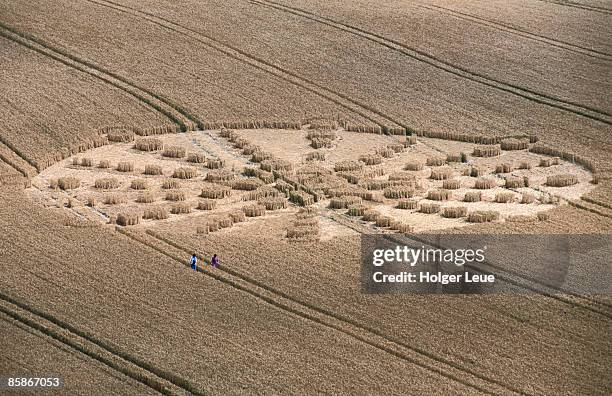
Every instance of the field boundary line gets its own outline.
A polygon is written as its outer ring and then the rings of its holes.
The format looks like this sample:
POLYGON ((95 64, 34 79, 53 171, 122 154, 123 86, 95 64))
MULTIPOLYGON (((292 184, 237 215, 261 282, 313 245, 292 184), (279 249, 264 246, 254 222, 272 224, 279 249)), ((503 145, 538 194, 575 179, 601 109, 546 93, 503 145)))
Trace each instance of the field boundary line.
POLYGON ((413 129, 405 125, 399 120, 393 118, 372 107, 357 101, 344 94, 332 90, 299 75, 239 49, 226 43, 220 41, 200 32, 164 18, 107 0, 86 0, 86 1, 140 18, 174 32, 190 38, 223 54, 242 63, 258 69, 328 100, 345 109, 362 117, 385 130, 396 125, 413 132, 413 129), (383 124, 383 120, 393 125, 383 124))
MULTIPOLYGON (((309 303, 301 301, 239 272, 221 266, 217 269, 225 275, 214 274, 209 270, 198 268, 198 272, 202 273, 263 300, 276 307, 287 311, 306 319, 341 332, 402 359, 465 385, 490 394, 507 393, 528 394, 523 390, 517 389, 510 385, 465 368, 460 365, 421 348, 407 344, 368 326, 325 309, 309 303), (466 374, 497 388, 504 388, 493 390, 483 388, 479 385, 465 381, 466 374), (435 367, 436 364, 445 365, 445 370, 435 367), (453 371, 460 371, 455 375, 453 371)), ((136 241, 141 243, 177 261, 182 265, 188 267, 186 261, 171 254, 150 242, 138 237, 121 227, 116 227, 117 231, 136 241)), ((161 243, 189 255, 193 252, 150 230, 146 230, 146 235, 155 239, 157 243, 161 243)), ((209 263, 208 259, 198 254, 201 261, 209 263)))
POLYGON ((111 346, 102 341, 95 339, 90 335, 56 318, 12 297, 0 291, 0 311, 22 324, 58 341, 76 351, 82 353, 99 362, 165 395, 178 395, 190 392, 196 394, 204 394, 188 383, 188 381, 153 367, 149 364, 141 361, 125 352, 119 351, 117 347, 111 346))
POLYGON ((249 0, 253 3, 287 12, 355 35, 400 53, 413 59, 462 78, 496 89, 506 92, 537 103, 572 113, 611 125, 612 125, 611 114, 599 109, 582 105, 541 93, 519 86, 498 80, 450 63, 432 55, 415 48, 409 47, 397 41, 369 31, 350 25, 294 7, 286 6, 270 0, 249 0))
POLYGON ((608 61, 612 61, 612 55, 596 50, 583 47, 563 41, 536 34, 516 27, 482 17, 458 11, 435 5, 415 4, 416 6, 434 11, 443 12, 454 14, 457 18, 467 20, 479 24, 534 40, 535 41, 543 42, 552 46, 598 59, 608 61))

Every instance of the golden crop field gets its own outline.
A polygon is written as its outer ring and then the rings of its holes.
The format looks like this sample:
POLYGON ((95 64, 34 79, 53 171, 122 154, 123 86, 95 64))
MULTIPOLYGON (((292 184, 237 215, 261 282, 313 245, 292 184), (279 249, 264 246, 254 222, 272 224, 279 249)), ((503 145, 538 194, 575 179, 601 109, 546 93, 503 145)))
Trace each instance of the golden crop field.
POLYGON ((65 390, 73 394, 88 394, 95 393, 100 389, 106 389, 108 394, 121 394, 128 393, 148 395, 157 394, 154 390, 132 379, 109 368, 92 358, 85 358, 82 353, 68 349, 63 342, 51 339, 47 334, 34 330, 24 325, 3 312, 0 315, 0 326, 3 336, 0 342, 3 352, 3 359, 0 363, 0 371, 5 372, 10 372, 16 367, 21 367, 25 369, 24 374, 36 375, 38 371, 52 372, 63 377, 65 382, 65 390), (22 347, 27 344, 29 348, 22 347))
MULTIPOLYGON (((287 218, 274 222, 246 224, 230 234, 219 232, 205 238, 184 232, 176 228, 162 230, 151 235, 185 248, 185 252, 195 250, 205 256, 211 256, 213 252, 225 252, 228 273, 237 273, 258 283, 267 285, 278 293, 346 319, 414 348, 423 348, 439 357, 444 357, 468 370, 473 370, 506 384, 512 384, 524 392, 530 392, 522 379, 542 370, 537 381, 537 392, 545 394, 555 393, 573 386, 579 387, 586 393, 596 393, 604 384, 600 382, 609 358, 599 352, 598 348, 610 348, 609 342, 601 339, 598 329, 607 326, 607 321, 596 314, 578 309, 571 317, 562 313, 568 308, 567 303, 538 296, 507 296, 458 298, 451 296, 426 297, 418 296, 369 296, 361 294, 359 287, 359 268, 351 264, 359 260, 359 240, 354 234, 306 245, 304 249, 281 239, 287 218), (522 359, 504 361, 504 370, 496 370, 496 363, 515 353, 522 359), (554 357, 567 354, 573 357, 563 363, 554 357), (265 250, 258 247, 269 245, 272 236, 276 236, 277 242, 265 250), (559 343, 542 348, 547 339, 554 339, 559 343), (493 338, 496 348, 486 348, 493 338)), ((595 216, 581 216, 579 220, 592 224, 591 232, 611 232, 611 221, 602 221, 595 216)), ((570 226, 561 232, 572 232, 570 226)), ((552 232, 549 226, 544 232, 552 232)))
POLYGON ((360 340, 348 330, 338 329, 298 313, 301 308, 270 303, 265 291, 230 281, 220 281, 191 271, 184 264, 165 255, 175 253, 171 250, 160 253, 111 230, 93 226, 70 226, 66 214, 32 207, 22 193, 2 195, 1 228, 11 227, 12 235, 2 234, 0 241, 3 262, 1 286, 4 307, 19 304, 13 311, 15 315, 31 315, 33 321, 56 324, 57 331, 49 324, 47 337, 62 331, 66 336, 81 337, 82 348, 99 347, 92 354, 106 354, 126 365, 123 369, 131 378, 143 376, 161 384, 171 383, 178 391, 186 390, 198 394, 217 392, 239 393, 244 387, 272 393, 283 391, 302 393, 311 391, 368 393, 395 390, 431 392, 437 389, 458 394, 476 391, 482 381, 475 376, 468 381, 451 381, 434 370, 412 363, 409 356, 396 357, 381 346, 372 346, 360 340), (32 233, 28 224, 36 221, 37 231, 32 233), (274 372, 272 379, 264 372, 274 372), (408 370, 415 376, 404 376, 408 370))
MULTIPOLYGON (((27 7, 14 7, 5 11, 5 18, 12 20, 15 28, 46 38, 54 45, 81 53, 104 68, 121 67, 126 69, 126 77, 145 86, 162 76, 173 75, 171 86, 159 86, 160 93, 187 108, 207 108, 208 113, 194 113, 206 121, 278 117, 261 100, 284 98, 283 92, 273 92, 280 88, 296 92, 311 91, 297 96, 315 103, 323 100, 320 95, 333 97, 347 107, 314 107, 286 99, 281 101, 287 118, 299 118, 305 113, 312 115, 354 110, 383 125, 399 125, 418 131, 437 131, 504 135, 536 131, 557 145, 565 145, 569 134, 578 129, 583 137, 576 144, 582 153, 600 146, 602 130, 609 132, 610 121, 608 93, 610 87, 604 77, 609 59, 590 59, 586 65, 583 57, 573 58, 574 53, 554 46, 542 55, 538 46, 541 42, 499 30, 487 31, 478 23, 461 20, 477 36, 465 38, 473 41, 484 36, 515 42, 525 51, 539 53, 538 63, 547 63, 549 70, 537 70, 521 61, 528 56, 509 49, 499 51, 516 57, 522 71, 557 79, 553 96, 548 87, 520 79, 520 86, 507 68, 494 57, 495 66, 503 75, 502 82, 496 74, 482 77, 471 56, 462 51, 463 61, 436 62, 437 54, 422 55, 420 49, 404 43, 394 44, 397 37, 381 40, 377 31, 362 33, 351 29, 361 29, 360 12, 347 11, 355 20, 344 21, 338 27, 333 15, 320 11, 325 19, 300 16, 269 2, 207 2, 205 7, 193 2, 170 2, 153 10, 142 9, 141 3, 113 3, 94 1, 70 6, 56 2, 29 3, 27 7), (85 44, 62 20, 36 20, 42 9, 53 15, 54 8, 63 13, 73 13, 77 26, 89 23, 99 15, 108 15, 117 20, 122 29, 88 30, 91 35, 85 44), (269 77, 277 81, 269 94, 257 95, 259 105, 238 104, 241 99, 233 97, 234 108, 217 107, 228 92, 224 85, 251 87, 251 83, 241 82, 247 75, 264 83, 269 77), (230 76, 232 83, 221 81, 211 84, 203 76, 214 74, 214 69, 201 70, 204 66, 217 57, 234 65, 225 68, 238 71, 230 76), (152 52, 138 49, 143 28, 149 36, 162 35, 172 37, 152 52), (170 72, 145 58, 151 56, 162 59, 169 57, 187 58, 170 72), (193 74, 197 70, 200 79, 195 86, 205 84, 207 94, 193 97, 193 74), (579 99, 572 93, 559 95, 558 82, 580 91, 579 99), (122 63, 118 51, 130 51, 129 63, 122 63), (197 46, 197 52, 186 54, 190 41, 197 46), (487 102, 487 107, 474 110, 474 104, 487 102), (284 31, 284 35, 268 35, 265 31, 284 31), (248 64, 257 70, 241 72, 248 64), (279 75, 293 82, 279 83, 279 75), (231 54, 211 52, 216 47, 231 54), (568 65, 559 64, 557 60, 561 55, 568 65), (290 56, 297 47, 302 56, 290 56), (112 40, 121 40, 122 46, 114 45, 112 40), (557 77, 559 71, 573 75, 557 77), (133 32, 137 25, 141 33, 133 32)), ((471 47, 455 44, 458 28, 439 29, 437 22, 429 22, 438 30, 453 34, 455 39, 434 37, 438 43, 450 43, 457 48, 471 47)), ((432 12, 430 8, 417 7, 416 15, 411 6, 403 6, 403 11, 423 20, 432 12)), ((237 97, 250 97, 247 90, 237 97)), ((499 44, 492 43, 487 48, 498 48, 499 44)))
POLYGON ((107 125, 122 124, 145 127, 169 124, 168 120, 157 112, 138 101, 128 93, 87 74, 8 39, 2 36, 0 50, 2 54, 0 61, 4 70, 11 70, 11 74, 5 73, 0 76, 2 87, 0 113, 2 121, 2 143, 10 148, 33 166, 43 169, 49 164, 80 150, 94 147, 102 143, 99 130, 107 125))
POLYGON ((568 259, 564 275, 579 285, 605 285, 591 294, 543 281, 529 272, 543 259, 539 236, 606 237, 612 234, 612 98, 612 6, 603 0, 421 1, 162 0, 154 2, 127 0, 8 0, 0 3, 0 346, 0 381, 9 376, 61 376, 68 394, 570 394, 610 394, 612 296, 604 257, 610 246, 598 246, 572 257, 569 248, 552 252, 568 259), (504 294, 453 295, 407 293, 394 284, 389 295, 366 291, 362 262, 368 238, 383 237, 394 243, 420 243, 428 236, 464 236, 494 244, 514 234, 519 242, 495 266, 504 294), (192 253, 199 259, 197 271, 189 267, 192 253), (220 266, 210 265, 213 254, 220 256, 220 266))

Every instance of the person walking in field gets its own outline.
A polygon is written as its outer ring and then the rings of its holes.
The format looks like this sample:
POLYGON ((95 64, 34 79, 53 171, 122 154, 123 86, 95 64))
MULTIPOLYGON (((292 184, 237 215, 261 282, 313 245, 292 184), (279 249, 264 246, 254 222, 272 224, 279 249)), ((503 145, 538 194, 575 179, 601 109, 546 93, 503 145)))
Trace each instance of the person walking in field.
POLYGON ((193 270, 197 270, 197 258, 195 253, 194 253, 191 258, 190 261, 191 267, 193 270))
POLYGON ((217 255, 215 254, 214 254, 211 260, 211 265, 212 263, 213 268, 218 268, 219 263, 219 259, 217 255))

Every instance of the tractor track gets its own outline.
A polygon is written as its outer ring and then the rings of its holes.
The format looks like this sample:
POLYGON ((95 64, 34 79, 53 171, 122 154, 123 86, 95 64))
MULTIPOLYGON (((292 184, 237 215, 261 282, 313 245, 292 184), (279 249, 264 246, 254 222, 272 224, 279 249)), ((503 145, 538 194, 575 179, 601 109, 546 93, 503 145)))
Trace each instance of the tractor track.
MULTIPOLYGON (((475 267, 469 264, 465 264, 465 267, 484 274, 494 274, 497 279, 514 286, 557 300, 575 307, 581 308, 602 316, 608 319, 612 319, 611 304, 602 301, 588 296, 573 292, 551 285, 544 284, 535 279, 523 274, 487 262, 483 265, 491 271, 475 267)), ((325 216, 343 225, 363 234, 367 234, 372 233, 364 226, 344 217, 344 216, 333 213, 325 216)), ((395 242, 403 244, 424 244, 431 245, 431 243, 420 238, 416 234, 409 237, 399 237, 392 234, 384 234, 386 237, 395 242)), ((440 248, 444 248, 444 246, 432 246, 440 248)))
MULTIPOLYGON (((8 148, 8 146, 4 145, 0 140, 0 161, 7 164, 8 165, 17 172, 21 175, 27 179, 30 177, 28 172, 18 166, 13 160, 9 159, 6 155, 2 153, 1 148, 2 150, 2 146, 4 146, 8 148)), ((16 154, 15 152, 11 150, 11 152, 16 154)))
POLYGON ((591 57, 607 61, 612 61, 612 55, 598 50, 582 47, 574 44, 540 35, 506 24, 478 16, 434 5, 416 4, 416 6, 438 12, 445 12, 453 15, 458 18, 476 23, 520 36, 526 38, 545 43, 552 46, 591 57))
MULTIPOLYGON (((333 210, 328 210, 324 213, 322 213, 323 216, 333 221, 339 225, 362 234, 377 234, 374 230, 366 225, 361 224, 342 215, 333 212, 333 210)), ((560 331, 566 334, 573 339, 579 342, 583 341, 582 337, 576 333, 563 328, 556 328, 560 331)), ((485 309, 489 309, 492 311, 505 316, 516 321, 516 317, 504 311, 499 311, 495 308, 487 305, 484 305, 485 309)), ((597 301, 603 305, 608 305, 606 302, 597 301)), ((539 328, 537 323, 532 325, 536 328, 539 328)), ((391 233, 383 235, 390 236, 393 234, 391 233)), ((538 295, 542 295, 542 293, 537 292, 538 295)), ((567 303, 567 301, 562 301, 563 303, 567 303)))
MULTIPOLYGON (((546 285, 531 277, 490 263, 482 263, 493 270, 489 271, 466 264, 466 267, 484 274, 494 274, 496 278, 514 286, 563 302, 572 306, 581 308, 602 316, 608 319, 612 319, 612 304, 581 294, 572 292, 552 285, 546 285)), ((329 211, 322 214, 332 220, 361 234, 369 234, 374 232, 365 226, 345 217, 329 211)), ((393 236, 393 234, 386 234, 392 240, 399 243, 407 243, 416 244, 420 243, 431 244, 413 234, 409 239, 408 237, 400 238, 393 236)), ((585 210, 585 208, 570 202, 570 204, 585 210)), ((440 248, 446 248, 443 246, 434 246, 440 248)), ((187 249, 181 247, 181 249, 187 251, 187 249)), ((598 211, 597 214, 604 215, 598 211)))
POLYGON ((586 197, 582 197, 578 200, 574 201, 567 201, 570 205, 578 209, 584 210, 603 217, 612 218, 612 210, 605 205, 603 205, 597 201, 590 199, 586 197))
MULTIPOLYGON (((263 300, 276 307, 344 333, 370 345, 460 383, 486 393, 512 392, 521 394, 525 393, 499 381, 468 370, 450 361, 386 336, 375 329, 366 327, 350 319, 294 299, 257 281, 235 271, 219 267, 223 275, 218 275, 199 269, 204 274, 263 300), (487 382, 490 387, 484 388, 477 383, 481 381, 487 382), (380 342, 371 340, 372 335, 381 338, 380 342), (300 308, 292 308, 290 304, 295 304, 300 308), (434 367, 443 364, 444 369, 434 367), (412 358, 409 353, 419 355, 412 358), (463 379, 467 373, 470 379, 463 379), (333 320, 342 324, 332 324, 333 320), (325 321, 319 318, 326 315, 325 321), (348 331, 344 326, 353 328, 348 331), (265 293, 273 294, 269 298, 265 293), (359 335, 360 331, 367 335, 359 335)), ((41 332, 164 394, 172 394, 186 392, 202 395, 197 386, 149 364, 52 316, 15 299, 0 291, 0 311, 25 325, 41 332), (98 351, 84 351, 80 344, 87 344, 98 351), (115 359, 124 361, 131 369, 121 368, 115 359), (144 370, 149 378, 142 378, 138 370, 144 370)), ((225 54, 321 96, 383 127, 388 127, 376 120, 377 116, 412 131, 412 129, 378 111, 290 72, 195 31, 164 19, 132 9, 128 12, 121 8, 128 8, 110 2, 86 0, 138 16, 147 15, 146 20, 195 39, 188 31, 216 43, 216 47, 197 38, 202 43, 210 46, 225 54), (232 50, 241 55, 232 54, 232 50)), ((164 114, 175 123, 185 128, 184 118, 199 126, 204 125, 201 121, 183 108, 168 101, 161 96, 133 84, 124 78, 65 52, 54 48, 31 36, 17 32, 0 22, 0 35, 44 55, 113 85, 164 114), (179 115, 158 105, 156 100, 176 111, 179 115)), ((167 253, 150 243, 139 240, 125 232, 119 232, 185 265, 181 259, 167 253)), ((157 236, 150 235, 158 241, 187 252, 184 248, 175 245, 157 236)), ((29 159, 19 156, 31 164, 29 159)))
POLYGON ((603 14, 612 15, 612 9, 610 9, 603 7, 587 5, 565 0, 538 0, 546 3, 575 8, 586 10, 603 14))
POLYGON ((110 8, 116 11, 125 13, 150 22, 164 28, 194 40, 231 58, 269 74, 317 95, 347 110, 360 116, 385 130, 389 127, 400 126, 409 131, 416 131, 401 121, 390 116, 368 105, 355 100, 346 95, 332 90, 281 67, 258 57, 252 55, 229 44, 216 39, 210 36, 167 19, 133 8, 105 0, 84 0, 97 5, 110 8))
MULTIPOLYGON (((4 145, 6 147, 10 150, 16 155, 28 164, 38 171, 39 171, 38 167, 35 161, 31 159, 27 156, 24 154, 7 140, 0 133, 0 144, 4 145)), ((21 170, 18 172, 23 173, 21 170)), ((8 164, 10 165, 14 167, 12 164, 8 164)), ((0 34, 1 36, 1 32, 0 30, 0 34)))
POLYGON ((6 144, 5 145, 4 140, 0 134, 0 159, 12 167, 25 177, 28 179, 32 177, 37 174, 37 170, 34 166, 24 159, 22 154, 17 151, 12 145, 6 144))
POLYGON ((407 56, 412 59, 426 64, 454 75, 504 92, 509 93, 534 102, 561 110, 573 113, 581 116, 612 125, 612 115, 602 110, 568 101, 548 95, 536 92, 529 89, 495 79, 450 63, 420 50, 405 45, 395 40, 325 17, 294 7, 286 6, 273 1, 265 0, 250 0, 252 3, 272 8, 308 19, 355 35, 378 44, 407 56))
MULTIPOLYGON (((357 340, 403 360, 466 386, 488 394, 527 394, 525 390, 518 389, 497 379, 490 378, 421 348, 411 345, 387 335, 374 328, 361 324, 356 321, 315 305, 299 300, 239 272, 225 267, 221 266, 214 270, 198 268, 198 272, 261 300, 277 308, 314 323, 340 332, 357 340)), ((191 255, 192 252, 152 231, 148 230, 143 234, 138 235, 121 227, 115 227, 118 232, 135 241, 162 254, 184 266, 190 266, 178 255, 191 255)), ((202 262, 208 263, 207 259, 199 255, 202 262)))
MULTIPOLYGON (((107 0, 85 0, 98 5, 104 6, 145 19, 162 27, 187 36, 244 63, 257 68, 325 98, 348 110, 357 114, 378 125, 384 130, 388 126, 376 119, 381 118, 391 124, 398 125, 413 133, 417 131, 403 122, 368 105, 355 100, 339 92, 334 91, 284 68, 276 65, 198 31, 161 17, 107 0)), ((402 53, 412 58, 461 77, 513 94, 517 95, 529 100, 611 125, 612 125, 612 116, 599 110, 582 106, 506 84, 476 74, 414 50, 380 36, 309 13, 293 7, 289 7, 265 0, 251 0, 252 3, 281 9, 301 16, 360 36, 402 53)))
POLYGON ((100 66, 71 54, 64 50, 53 46, 34 36, 16 30, 0 22, 0 36, 41 54, 47 57, 102 81, 130 95, 147 106, 162 114, 184 131, 188 129, 187 124, 192 123, 201 128, 204 124, 201 120, 182 107, 155 93, 135 84, 111 71, 105 69, 100 66))
POLYGON ((588 196, 584 196, 580 198, 585 201, 599 206, 608 210, 612 210, 612 204, 597 200, 598 199, 591 198, 588 196))
POLYGON ((169 395, 194 394, 199 395, 204 394, 197 385, 172 373, 159 369, 105 341, 97 339, 86 331, 81 330, 66 322, 27 304, 0 291, 0 311, 14 320, 51 338, 56 340, 71 349, 86 355, 110 368, 127 376, 138 382, 143 384, 162 394, 169 395))
MULTIPOLYGON (((612 304, 607 303, 591 297, 564 289, 553 285, 545 284, 527 275, 493 264, 489 262, 485 262, 483 266, 492 268, 491 272, 468 265, 465 266, 469 268, 487 274, 494 274, 496 278, 510 284, 565 303, 575 307, 582 308, 604 317, 607 319, 612 319, 612 304)), ((410 236, 407 240, 413 242, 427 242, 415 236, 410 236)))

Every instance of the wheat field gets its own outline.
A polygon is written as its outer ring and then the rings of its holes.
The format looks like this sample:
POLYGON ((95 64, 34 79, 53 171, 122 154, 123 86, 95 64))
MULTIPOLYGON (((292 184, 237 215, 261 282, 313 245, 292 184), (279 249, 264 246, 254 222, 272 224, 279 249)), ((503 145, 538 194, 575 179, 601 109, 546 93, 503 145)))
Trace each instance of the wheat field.
MULTIPOLYGON (((419 1, 323 0, 163 0, 152 2, 129 0, 0 1, 0 320, 0 376, 54 373, 64 378, 66 394, 562 394, 609 395, 611 295, 579 296, 545 292, 518 276, 517 288, 531 292, 500 295, 365 294, 361 288, 361 237, 372 235, 394 238, 406 234, 459 234, 482 238, 521 234, 525 249, 536 249, 528 235, 612 234, 612 81, 612 6, 604 0, 419 1), (214 253, 222 260, 219 269, 207 265, 214 253), (197 272, 188 266, 194 252, 200 261, 197 272)), ((575 273, 589 269, 590 257, 572 257, 575 273)), ((504 271, 528 271, 529 262, 516 262, 504 271)))

